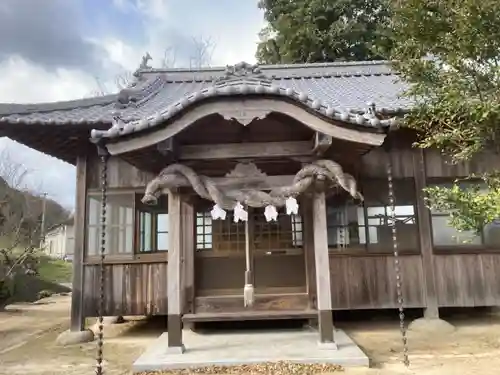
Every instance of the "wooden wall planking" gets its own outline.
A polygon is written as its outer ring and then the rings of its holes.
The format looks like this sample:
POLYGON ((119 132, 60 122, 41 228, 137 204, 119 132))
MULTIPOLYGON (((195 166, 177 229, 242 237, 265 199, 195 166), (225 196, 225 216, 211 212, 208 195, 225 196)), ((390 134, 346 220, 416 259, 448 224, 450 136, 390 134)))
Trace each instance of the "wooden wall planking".
MULTIPOLYGON (((131 315, 167 315, 167 262, 162 263, 122 264, 113 264, 105 265, 105 301, 104 316, 131 315)), ((84 293, 84 316, 89 317, 98 316, 100 289, 100 269, 98 265, 84 265, 84 271, 86 283, 84 293)))
MULTIPOLYGON (((424 150, 426 162, 426 174, 428 178, 443 178, 465 177, 472 173, 482 173, 500 169, 500 157, 486 153, 474 158, 470 161, 453 164, 450 159, 441 155, 438 150, 431 149, 424 150)), ((361 160, 361 172, 363 177, 371 177, 378 178, 386 176, 384 149, 376 148, 365 154, 361 160)), ((412 155, 415 149, 407 148, 409 149, 396 149, 390 151, 391 159, 393 166, 393 173, 395 178, 413 177, 412 155)))
MULTIPOLYGON (((366 256, 342 256, 330 255, 331 280, 333 309, 395 308, 397 305, 392 256, 366 256)), ((434 255, 434 263, 439 307, 461 306, 489 306, 500 305, 500 253, 496 254, 456 254, 434 255)), ((106 265, 106 273, 110 276, 106 283, 106 315, 123 315, 167 314, 166 288, 156 287, 159 283, 166 285, 167 262, 152 264, 106 265)), ((470 162, 453 165, 448 163, 436 151, 426 150, 426 168, 427 177, 456 177, 465 176, 472 172, 478 173, 500 167, 500 161, 493 159, 478 158, 470 162)), ((426 307, 425 292, 423 288, 423 271, 420 256, 402 256, 401 266, 403 271, 406 307, 426 307)), ((153 176, 149 173, 140 171, 128 163, 112 157, 109 163, 109 188, 126 187, 144 187, 153 176)), ((85 316, 97 316, 99 288, 98 267, 87 265, 84 270, 86 281, 84 294, 85 316)), ((362 172, 364 176, 385 178, 384 151, 376 148, 362 157, 362 172)), ((395 178, 413 177, 412 150, 391 150, 395 178)), ((89 160, 89 188, 99 188, 99 159, 89 160)))
MULTIPOLYGON (((361 256, 330 256, 332 299, 332 310, 397 308, 397 304, 394 269, 392 256, 361 256)), ((500 306, 500 254, 448 254, 434 256, 439 307, 447 307, 500 306)), ((105 266, 106 277, 105 288, 105 315, 167 315, 166 285, 167 281, 167 263, 144 264, 114 264, 105 266)), ((405 306, 415 308, 426 307, 422 263, 419 255, 403 255, 401 261, 405 306)), ((84 295, 84 315, 88 317, 97 316, 99 289, 99 267, 95 265, 86 265, 84 269, 86 284, 84 295)))
MULTIPOLYGON (((380 148, 376 148, 365 154, 361 159, 361 176, 365 178, 367 177, 378 178, 387 178, 385 150, 380 148)), ((396 149, 390 151, 390 155, 393 168, 393 176, 396 178, 405 178, 414 176, 413 167, 413 149, 396 149)))
MULTIPOLYGON (((109 158, 108 165, 108 188, 134 188, 145 187, 149 181, 155 177, 154 175, 148 172, 140 170, 118 157, 113 156, 109 158)), ((89 173, 88 184, 90 189, 100 189, 101 185, 100 180, 100 176, 101 170, 100 165, 101 161, 97 156, 93 156, 89 161, 89 173)))
POLYGON ((500 253, 496 254, 458 254, 434 255, 434 262, 438 302, 440 307, 463 307, 486 306, 500 306, 500 253))
POLYGON ((426 174, 428 178, 446 178, 465 177, 473 173, 481 174, 479 173, 489 172, 500 169, 500 158, 496 155, 489 154, 485 153, 476 157, 469 161, 456 164, 452 164, 449 158, 443 157, 438 150, 425 150, 426 166, 426 174))
MULTIPOLYGON (((330 256, 330 262, 332 297, 332 310, 356 309, 398 308, 397 300, 393 256, 379 256, 330 256)), ((403 282, 403 294, 406 307, 412 307, 416 308, 425 306, 425 296, 423 286, 423 272, 421 259, 420 255, 404 255, 400 259, 403 282)))

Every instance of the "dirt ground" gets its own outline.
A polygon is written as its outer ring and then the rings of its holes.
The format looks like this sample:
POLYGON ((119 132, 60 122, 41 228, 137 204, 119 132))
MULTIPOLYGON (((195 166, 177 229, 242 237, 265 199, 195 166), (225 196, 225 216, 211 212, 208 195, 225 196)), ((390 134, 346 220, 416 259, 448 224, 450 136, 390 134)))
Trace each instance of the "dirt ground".
MULTIPOLYGON (((339 323, 363 349, 374 363, 371 369, 348 369, 344 373, 348 375, 408 374, 431 375, 473 374, 489 375, 498 374, 500 366, 500 315, 482 312, 467 316, 455 316, 449 319, 458 329, 452 334, 433 334, 409 333, 409 345, 411 365, 410 369, 405 369, 400 360, 401 342, 396 322, 380 321, 339 323)), ((96 344, 92 343, 62 348, 55 345, 56 335, 68 328, 70 296, 55 296, 32 304, 21 304, 9 306, 8 311, 0 313, 0 374, 46 375, 53 374, 64 374, 87 375, 93 373, 96 344)), ((128 374, 132 363, 162 330, 160 326, 163 322, 147 322, 142 319, 106 328, 106 339, 104 348, 106 371, 108 375, 128 374)))

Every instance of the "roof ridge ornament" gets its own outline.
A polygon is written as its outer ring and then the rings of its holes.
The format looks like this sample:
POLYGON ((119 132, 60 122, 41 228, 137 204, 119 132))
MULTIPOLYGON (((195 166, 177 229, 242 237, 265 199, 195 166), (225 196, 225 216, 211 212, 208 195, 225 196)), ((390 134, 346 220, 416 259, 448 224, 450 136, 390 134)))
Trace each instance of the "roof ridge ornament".
POLYGON ((267 83, 271 82, 270 78, 265 75, 260 68, 258 64, 250 64, 244 61, 242 61, 234 65, 226 65, 226 67, 223 75, 216 80, 216 83, 220 83, 228 81, 239 80, 243 79, 248 80, 263 81, 267 83))
POLYGON ((139 78, 141 70, 151 70, 153 66, 149 65, 149 61, 153 59, 149 52, 146 52, 146 54, 142 56, 140 65, 139 66, 137 70, 133 73, 134 77, 139 78))

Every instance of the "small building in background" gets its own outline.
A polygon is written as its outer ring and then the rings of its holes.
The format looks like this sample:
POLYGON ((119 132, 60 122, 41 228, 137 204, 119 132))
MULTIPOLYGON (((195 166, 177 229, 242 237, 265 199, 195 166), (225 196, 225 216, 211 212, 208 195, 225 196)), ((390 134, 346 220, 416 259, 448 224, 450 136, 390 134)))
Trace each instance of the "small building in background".
POLYGON ((73 261, 74 249, 74 220, 72 216, 66 221, 48 229, 45 235, 43 249, 45 254, 53 258, 63 259, 69 261, 73 261))

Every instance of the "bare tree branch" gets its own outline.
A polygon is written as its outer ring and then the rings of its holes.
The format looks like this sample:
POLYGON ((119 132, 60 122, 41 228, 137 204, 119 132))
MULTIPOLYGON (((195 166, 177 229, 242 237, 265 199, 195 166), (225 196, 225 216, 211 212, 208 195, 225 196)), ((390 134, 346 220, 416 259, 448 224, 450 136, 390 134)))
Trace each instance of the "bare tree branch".
POLYGON ((193 53, 190 59, 190 68, 199 69, 203 67, 209 67, 212 61, 212 57, 216 46, 216 44, 210 36, 207 37, 200 36, 192 38, 193 53))
MULTIPOLYGON (((192 52, 187 59, 187 64, 190 69, 198 69, 211 66, 213 54, 216 47, 216 43, 211 36, 198 36, 196 37, 192 37, 190 45, 192 52)), ((175 47, 170 46, 170 47, 165 48, 164 53, 159 65, 162 68, 176 68, 178 55, 175 47)), ((114 79, 115 87, 118 91, 130 86, 134 82, 135 78, 132 72, 126 72, 116 75, 114 79)), ((103 96, 111 93, 98 77, 94 77, 97 88, 90 93, 89 96, 103 96)))

